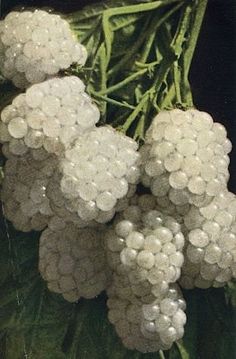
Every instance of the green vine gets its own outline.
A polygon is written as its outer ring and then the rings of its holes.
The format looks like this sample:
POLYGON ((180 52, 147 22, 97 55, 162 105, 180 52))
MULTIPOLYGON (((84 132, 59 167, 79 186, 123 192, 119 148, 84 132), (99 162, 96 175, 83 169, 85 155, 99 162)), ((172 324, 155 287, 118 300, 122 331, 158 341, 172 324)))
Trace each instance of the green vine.
POLYGON ((73 14, 71 22, 78 36, 91 51, 88 61, 88 69, 76 73, 84 78, 88 81, 87 90, 99 104, 102 115, 101 122, 111 124, 123 132, 128 133, 138 140, 142 140, 153 115, 158 111, 178 107, 185 109, 193 106, 192 96, 188 78, 192 58, 206 7, 207 0, 160 0, 156 1, 130 4, 130 1, 124 1, 115 7, 105 7, 101 11, 101 5, 87 12, 85 8, 83 18, 81 13, 73 14))

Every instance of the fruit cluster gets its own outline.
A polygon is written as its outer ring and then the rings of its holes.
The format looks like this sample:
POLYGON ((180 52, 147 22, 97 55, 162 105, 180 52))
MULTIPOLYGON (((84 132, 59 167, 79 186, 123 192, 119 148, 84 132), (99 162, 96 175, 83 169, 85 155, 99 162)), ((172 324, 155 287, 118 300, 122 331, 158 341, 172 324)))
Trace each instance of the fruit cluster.
POLYGON ((130 189, 139 181, 140 173, 138 165, 139 157, 137 143, 133 140, 107 126, 101 127, 95 126, 100 117, 98 108, 84 91, 84 85, 78 77, 70 77, 50 79, 40 84, 34 85, 27 89, 25 94, 21 94, 14 99, 12 104, 8 106, 2 111, 0 127, 1 129, 0 140, 3 144, 3 152, 7 159, 5 177, 3 183, 3 201, 6 206, 5 213, 8 219, 12 220, 16 228, 20 230, 36 230, 44 224, 54 215, 64 218, 68 218, 68 222, 79 220, 84 223, 95 221, 104 223, 108 221, 114 216, 119 200, 127 196, 130 189), (20 184, 25 188, 24 195, 19 195, 19 188, 20 184), (18 210, 19 215, 15 219, 14 208, 18 210), (21 218, 18 225, 18 217, 21 218))
POLYGON ((59 17, 42 11, 9 14, 0 24, 0 63, 3 67, 3 74, 17 85, 24 87, 31 83, 38 82, 19 95, 1 112, 0 131, 0 142, 6 160, 1 195, 5 217, 12 222, 16 229, 26 232, 33 230, 42 231, 39 252, 39 270, 51 291, 62 294, 67 301, 76 302, 80 297, 93 298, 105 289, 108 296, 109 319, 127 348, 147 352, 170 348, 172 344, 183 336, 186 317, 184 312, 186 305, 180 288, 205 288, 222 286, 236 276, 236 196, 227 190, 229 154, 231 146, 223 126, 214 122, 210 115, 193 109, 185 111, 175 109, 161 112, 154 118, 146 134, 144 145, 140 149, 134 140, 108 126, 97 126, 100 116, 98 108, 86 92, 84 83, 76 76, 47 78, 47 75, 56 75, 61 68, 65 68, 75 61, 83 65, 86 58, 86 50, 74 40, 66 22, 59 17), (140 182, 147 188, 146 194, 140 195, 136 188, 140 182), (14 22, 15 30, 10 32, 14 22))
POLYGON ((78 43, 69 26, 68 22, 56 14, 50 14, 46 11, 35 9, 37 10, 18 12, 14 11, 7 15, 5 19, 0 22, 0 66, 3 76, 13 82, 16 87, 25 88, 32 84, 44 81, 47 77, 56 75, 60 70, 67 69, 71 64, 76 63, 84 65, 87 58, 87 52, 84 46, 78 43))
POLYGON ((54 292, 62 294, 65 299, 71 302, 77 301, 81 297, 88 298, 92 298, 96 296, 106 289, 109 282, 110 271, 107 265, 104 250, 102 246, 102 240, 104 229, 102 225, 98 225, 93 228, 79 229, 73 224, 68 224, 62 228, 58 227, 55 231, 48 228, 42 233, 40 241, 39 260, 39 269, 43 278, 47 281, 49 289, 54 292))

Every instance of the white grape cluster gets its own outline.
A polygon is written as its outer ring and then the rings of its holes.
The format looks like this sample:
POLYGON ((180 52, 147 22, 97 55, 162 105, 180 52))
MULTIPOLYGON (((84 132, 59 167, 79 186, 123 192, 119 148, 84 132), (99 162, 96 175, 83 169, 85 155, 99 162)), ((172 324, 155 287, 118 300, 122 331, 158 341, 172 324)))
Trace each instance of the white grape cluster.
POLYGON ((38 149, 43 148, 50 153, 60 154, 79 136, 92 129, 98 121, 100 116, 97 106, 93 103, 91 98, 86 93, 84 84, 78 77, 72 76, 60 78, 53 78, 42 83, 31 86, 25 93, 19 95, 13 100, 12 104, 4 108, 1 114, 0 129, 0 143, 9 143, 9 151, 16 155, 23 155, 31 149, 38 149))
POLYGON ((155 198, 151 195, 142 195, 131 200, 132 204, 123 211, 105 235, 105 240, 108 263, 113 272, 112 285, 108 290, 108 296, 109 318, 115 326, 117 332, 126 346, 131 349, 137 349, 143 352, 154 351, 168 348, 177 340, 183 336, 184 331, 183 327, 186 321, 184 311, 186 305, 179 294, 172 298, 173 285, 179 278, 184 259, 182 252, 184 244, 184 238, 180 226, 172 217, 164 215, 155 209, 156 205, 155 198), (178 323, 179 314, 182 319, 178 323), (117 315, 121 312, 122 316, 117 315))
MULTIPOLYGON (((122 215, 125 219, 117 221, 112 229, 108 231, 105 237, 109 264, 114 271, 118 273, 127 273, 130 281, 131 288, 141 282, 147 281, 148 285, 160 285, 164 282, 169 283, 174 283, 179 278, 182 265, 184 260, 182 252, 184 244, 184 237, 181 231, 180 225, 171 217, 165 216, 156 209, 144 210, 138 205, 132 205, 125 209, 122 215)), ((139 199, 139 204, 142 203, 142 195, 139 199)))
POLYGON ((6 161, 4 172, 4 176, 1 193, 1 199, 3 203, 4 213, 7 219, 11 221, 16 229, 26 232, 33 230, 39 231, 45 228, 53 214, 46 193, 46 189, 50 178, 58 165, 58 161, 56 156, 50 155, 44 150, 40 149, 38 150, 33 150, 32 153, 27 153, 24 157, 12 156, 6 161))
POLYGON ((200 207, 209 203, 212 198, 225 188, 229 175, 228 169, 229 159, 227 155, 231 150, 231 143, 227 138, 224 126, 218 123, 214 123, 210 115, 206 113, 195 110, 181 111, 182 110, 161 111, 154 119, 146 134, 145 144, 141 150, 143 169, 142 181, 144 185, 149 187, 154 195, 159 198, 167 196, 174 205, 178 205, 193 204, 200 207))
POLYGON ((45 11, 36 9, 35 11, 12 12, 7 15, 4 20, 0 21, 0 68, 3 75, 6 79, 10 79, 16 87, 25 88, 32 84, 38 83, 43 81, 50 76, 55 76, 61 70, 69 68, 74 62, 84 66, 87 58, 87 53, 85 47, 77 42, 77 40, 71 30, 68 22, 58 15, 49 13, 45 11))
POLYGON ((89 298, 93 298, 102 292, 107 286, 110 280, 110 271, 106 263, 105 253, 103 247, 103 236, 104 228, 98 226, 94 228, 78 229, 73 223, 58 227, 61 229, 53 230, 49 228, 43 231, 40 239, 39 258, 39 269, 42 276, 45 280, 49 289, 54 292, 59 293, 69 302, 76 302, 80 297, 89 298))
MULTIPOLYGON (((49 203, 50 213, 62 218, 67 222, 74 222, 78 227, 92 226, 93 222, 104 223, 110 221, 116 212, 125 208, 129 197, 133 195, 140 176, 138 147, 135 141, 109 127, 95 127, 100 115, 97 107, 85 92, 85 86, 79 78, 72 76, 61 78, 56 78, 31 86, 25 93, 18 96, 1 112, 0 133, 0 141, 3 145, 3 152, 6 157, 21 164, 22 169, 27 159, 28 174, 32 166, 32 173, 29 177, 32 181, 27 187, 30 193, 36 185, 42 183, 44 200, 49 203), (54 161, 49 175, 42 169, 40 175, 34 175, 34 169, 50 165, 50 161, 54 161)), ((14 220, 14 224, 17 229, 38 229, 37 225, 29 226, 14 220)), ((38 212, 36 208, 23 213, 31 219, 33 211, 38 212)), ((5 185, 2 191, 3 197, 7 198, 8 193, 5 185)), ((14 190, 9 198, 18 203, 14 190)), ((12 221, 12 215, 6 208, 6 217, 12 221)), ((5 183, 9 182, 9 177, 6 173, 5 183)))
POLYGON ((200 208, 192 207, 188 214, 184 218, 184 223, 187 230, 185 254, 185 261, 182 270, 181 285, 185 288, 192 288, 194 287, 207 288, 212 286, 217 287, 223 286, 234 277, 236 279, 236 199, 235 195, 227 191, 223 191, 217 195, 209 205, 200 208))
MULTIPOLYGON (((174 342, 182 338, 184 334, 184 326, 186 322, 186 316, 185 311, 186 305, 181 293, 180 289, 177 284, 172 284, 166 288, 165 292, 159 293, 158 297, 150 296, 148 299, 144 297, 122 297, 117 294, 117 284, 113 279, 113 284, 107 289, 108 297, 107 303, 109 310, 108 315, 109 321, 113 324, 118 335, 121 339, 125 347, 129 349, 135 349, 144 353, 157 351, 161 349, 166 350, 170 348, 174 342)), ((119 283, 119 287, 125 284, 119 283)))
POLYGON ((61 168, 62 174, 60 182, 60 187, 64 197, 67 199, 67 203, 72 206, 82 219, 87 220, 95 220, 102 221, 101 216, 105 219, 112 219, 118 201, 128 195, 130 185, 133 192, 133 186, 138 183, 140 175, 139 164, 138 165, 139 156, 137 149, 137 143, 131 139, 116 131, 110 127, 98 127, 85 134, 76 140, 72 146, 65 151, 65 159, 61 161, 61 168))
POLYGON ((142 162, 142 178, 144 185, 149 186, 156 199, 159 210, 174 217, 182 226, 182 230, 185 236, 184 263, 180 280, 181 285, 186 288, 200 287, 205 288, 212 286, 218 287, 224 285, 235 276, 236 221, 235 196, 227 190, 227 182, 229 175, 228 169, 229 159, 228 154, 231 149, 231 142, 227 139, 225 128, 218 123, 213 123, 212 119, 208 114, 194 110, 189 110, 185 112, 178 110, 162 112, 155 118, 146 135, 146 142, 141 150, 142 162))

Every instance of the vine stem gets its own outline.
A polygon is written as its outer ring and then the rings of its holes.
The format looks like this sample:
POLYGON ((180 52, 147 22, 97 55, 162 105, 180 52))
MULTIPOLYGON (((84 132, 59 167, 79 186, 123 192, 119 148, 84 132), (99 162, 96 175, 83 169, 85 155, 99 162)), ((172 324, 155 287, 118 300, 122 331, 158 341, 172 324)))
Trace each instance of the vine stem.
POLYGON ((193 17, 193 21, 191 27, 191 32, 189 38, 189 44, 187 49, 186 49, 184 62, 185 64, 185 70, 188 74, 191 64, 192 60, 196 47, 197 42, 202 24, 206 9, 208 1, 209 0, 198 0, 198 4, 196 5, 196 9, 195 13, 193 17))
POLYGON ((143 69, 131 75, 122 81, 110 87, 105 90, 98 92, 98 95, 103 95, 108 94, 112 92, 116 91, 120 89, 137 78, 141 76, 147 72, 148 71, 147 67, 146 69, 143 69))
POLYGON ((152 89, 151 87, 145 94, 144 94, 142 99, 138 105, 128 118, 125 123, 122 127, 122 132, 126 133, 133 122, 136 118, 139 113, 143 108, 152 89))
POLYGON ((108 76, 112 75, 118 71, 125 63, 130 60, 132 56, 136 54, 138 49, 143 43, 145 41, 146 41, 145 45, 144 50, 139 61, 142 62, 146 62, 148 56, 152 45, 155 38, 157 29, 175 12, 182 6, 182 0, 181 2, 177 4, 174 8, 169 11, 160 19, 159 20, 154 16, 147 32, 145 31, 149 22, 149 19, 142 29, 142 33, 134 45, 122 60, 110 70, 108 72, 108 76))
POLYGON ((192 10, 192 20, 190 23, 190 30, 186 48, 181 64, 182 70, 181 86, 183 90, 182 91, 182 97, 186 104, 193 106, 193 101, 190 89, 189 79, 188 79, 190 67, 191 65, 193 56, 196 48, 197 42, 201 28, 206 9, 208 0, 198 0, 196 6, 195 4, 195 9, 192 10))
MULTIPOLYGON (((180 55, 180 59, 176 64, 175 62, 173 70, 174 76, 174 82, 170 87, 163 101, 160 105, 161 110, 162 109, 173 106, 173 102, 175 99, 185 108, 193 107, 193 101, 190 89, 189 79, 188 81, 189 72, 192 60, 196 46, 201 27, 205 12, 207 4, 207 0, 197 0, 196 4, 190 10, 190 7, 186 9, 186 19, 190 18, 188 22, 188 26, 185 27, 187 38, 182 37, 184 45, 183 51, 180 55)), ((186 21, 183 21, 183 25, 187 25, 186 21)))
POLYGON ((108 71, 108 77, 109 77, 121 69, 122 66, 127 63, 132 56, 136 53, 137 53, 139 47, 140 47, 144 40, 144 34, 145 34, 149 24, 150 18, 149 16, 148 18, 144 25, 143 29, 143 33, 137 40, 131 48, 129 52, 115 65, 108 71))
POLYGON ((106 96, 101 95, 98 93, 92 90, 89 90, 90 94, 97 98, 112 104, 118 106, 118 107, 122 107, 130 109, 135 109, 135 107, 127 103, 117 101, 106 96))
POLYGON ((123 15, 133 13, 131 14, 146 12, 154 10, 163 6, 164 6, 177 2, 181 2, 181 0, 168 0, 164 1, 160 0, 158 1, 154 1, 150 3, 144 3, 135 5, 131 5, 123 7, 119 7, 111 9, 108 9, 103 12, 103 15, 102 20, 105 40, 107 55, 107 59, 110 59, 111 55, 111 51, 113 39, 112 32, 110 28, 110 24, 109 21, 110 17, 117 15, 123 15))
MULTIPOLYGON (((146 112, 151 113, 154 109, 158 111, 166 105, 172 107, 175 102, 183 106, 192 106, 192 98, 188 78, 189 71, 197 40, 205 11, 207 0, 193 0, 189 1, 177 0, 160 0, 151 2, 122 6, 117 6, 113 8, 109 8, 104 7, 98 18, 102 26, 103 40, 100 46, 99 50, 101 82, 99 90, 93 91, 93 95, 103 103, 102 110, 103 115, 106 116, 106 105, 109 103, 118 107, 129 108, 131 112, 122 127, 122 131, 127 132, 133 122, 139 117, 136 128, 135 137, 141 137, 147 124, 148 116, 146 112), (109 64, 112 56, 114 35, 115 31, 124 26, 122 24, 115 28, 111 18, 133 14, 137 18, 132 18, 132 22, 146 16, 143 31, 138 39, 117 64, 110 68, 109 64), (142 81, 152 68, 155 73, 155 79, 149 88, 144 88, 141 92, 143 93, 136 105, 130 105, 124 102, 108 97, 108 95, 124 88, 134 81, 142 81), (165 56, 161 60, 157 57, 157 61, 146 64, 157 37, 157 31, 162 32, 162 28, 169 23, 169 17, 182 7, 181 16, 173 39, 171 33, 164 46, 165 56), (133 70, 126 78, 114 84, 112 83, 120 69, 136 55, 136 53, 140 53, 139 63, 134 61, 133 70), (158 9, 172 4, 173 6, 161 15, 158 9), (164 85, 167 88, 166 95, 163 100, 161 93, 164 85), (108 80, 111 75, 112 79, 108 87, 108 80)), ((160 51, 158 44, 157 51, 160 51)))
POLYGON ((162 359, 166 359, 163 351, 161 350, 160 349, 159 354, 160 358, 162 359))
POLYGON ((188 353, 185 349, 180 343, 181 342, 176 342, 175 345, 176 343, 176 347, 177 347, 180 354, 183 359, 190 359, 190 357, 188 353))
POLYGON ((171 65, 173 62, 175 58, 171 55, 170 58, 164 59, 159 69, 156 74, 153 84, 144 94, 141 100, 135 109, 127 119, 125 123, 122 127, 122 130, 126 133, 129 128, 138 115, 143 109, 146 103, 149 99, 152 100, 154 99, 156 94, 159 92, 160 88, 168 73, 171 65))

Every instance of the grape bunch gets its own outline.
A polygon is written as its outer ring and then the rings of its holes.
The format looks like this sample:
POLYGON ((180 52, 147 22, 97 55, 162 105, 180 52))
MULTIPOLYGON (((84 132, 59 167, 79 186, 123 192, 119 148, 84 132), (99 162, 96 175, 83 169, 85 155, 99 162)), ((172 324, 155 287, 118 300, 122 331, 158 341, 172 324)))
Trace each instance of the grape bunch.
POLYGON ((126 196, 129 190, 129 185, 134 186, 139 180, 140 173, 138 164, 139 156, 137 149, 138 147, 136 142, 117 132, 110 127, 99 127, 92 130, 74 142, 72 146, 65 151, 65 159, 61 161, 62 174, 60 182, 60 187, 63 194, 73 206, 75 210, 79 212, 80 217, 86 220, 96 220, 103 213, 109 219, 113 218, 117 202, 126 196))
MULTIPOLYGON (((29 222, 38 215, 37 208, 41 203, 39 198, 35 199, 32 192, 38 190, 41 194, 43 202, 48 204, 47 215, 54 215, 60 217, 66 222, 73 222, 81 227, 93 225, 93 222, 104 223, 112 219, 115 213, 127 205, 126 199, 133 193, 140 176, 138 147, 135 141, 109 127, 95 127, 100 115, 98 109, 84 90, 85 86, 79 78, 72 76, 68 77, 51 79, 39 84, 33 85, 22 94, 16 97, 11 104, 2 111, 0 126, 0 140, 3 144, 3 152, 9 163, 7 167, 16 162, 19 166, 14 171, 15 183, 6 171, 2 194, 6 208, 5 213, 7 218, 13 221, 17 229, 26 231, 39 228, 37 221, 30 225, 29 222), (28 195, 26 203, 19 203, 15 188, 17 179, 21 182, 25 164, 31 182, 22 183, 28 195), (16 202, 19 206, 19 218, 15 219, 9 204, 16 202), (20 219, 23 207, 24 216, 20 219), (10 189, 8 183, 13 183, 10 189)), ((50 218, 44 218, 45 225, 50 218)))
POLYGON ((229 161, 228 153, 231 151, 231 142, 227 139, 225 129, 220 123, 214 123, 210 115, 204 112, 193 110, 184 111, 178 110, 161 112, 156 116, 146 134, 145 143, 141 151, 143 166, 142 181, 144 185, 149 187, 154 195, 159 198, 168 196, 170 201, 175 205, 193 204, 197 206, 201 206, 210 202, 212 198, 225 188, 229 177, 228 167, 229 161))
POLYGON ((16 87, 25 88, 32 84, 38 83, 43 81, 49 77, 54 76, 61 70, 66 69, 74 63, 84 65, 87 58, 87 53, 85 47, 78 43, 74 35, 69 26, 68 22, 58 15, 49 13, 45 11, 37 9, 33 11, 24 11, 20 12, 14 11, 7 15, 4 20, 0 21, 0 66, 3 76, 13 82, 16 87))
POLYGON ((186 322, 185 305, 179 286, 173 284, 167 289, 165 293, 154 300, 147 303, 139 298, 127 299, 116 296, 116 289, 113 284, 107 292, 109 297, 107 304, 109 309, 108 316, 109 320, 113 324, 118 335, 122 340, 124 346, 131 350, 135 349, 144 353, 151 352, 155 352, 161 349, 168 350, 174 342, 178 340, 184 335, 184 326, 186 322))
POLYGON ((163 213, 173 216, 180 223, 185 237, 184 258, 180 283, 183 288, 192 288, 196 287, 205 288, 212 286, 219 287, 224 285, 235 276, 236 220, 235 195, 227 191, 227 182, 229 175, 228 169, 229 159, 228 154, 231 149, 231 144, 226 136, 226 132, 223 126, 213 122, 212 118, 206 113, 195 110, 189 110, 185 112, 177 110, 163 112, 156 116, 146 135, 146 143, 140 151, 142 159, 142 181, 148 187, 156 198, 157 206, 163 213))
POLYGON ((12 154, 20 156, 32 149, 39 149, 44 148, 47 152, 58 154, 62 153, 77 137, 94 128, 100 117, 99 110, 90 97, 86 94, 84 84, 78 77, 72 76, 60 78, 53 78, 42 83, 31 86, 25 93, 19 95, 13 100, 12 104, 4 108, 1 114, 0 131, 0 143, 9 143, 9 150, 12 154))
MULTIPOLYGON (((52 182, 51 178, 59 169, 61 160, 65 154, 65 149, 77 138, 94 128, 99 119, 99 110, 84 90, 85 86, 79 78, 72 76, 61 78, 55 78, 32 86, 13 100, 12 104, 4 108, 1 114, 0 129, 0 142, 3 143, 2 151, 7 159, 5 174, 2 191, 2 199, 5 206, 5 216, 12 221, 16 228, 23 231, 42 230, 47 224, 52 215, 57 215, 53 211, 48 194, 48 186, 52 182), (14 212, 17 207, 16 215, 14 212)), ((73 215, 69 212, 67 222, 71 221, 73 215)))
POLYGON ((3 204, 5 217, 11 221, 15 228, 21 231, 26 232, 33 230, 39 231, 45 228, 48 224, 49 220, 53 215, 46 193, 47 184, 54 171, 57 167, 58 163, 57 159, 55 155, 50 155, 43 149, 33 150, 32 153, 27 153, 24 157, 13 156, 11 155, 9 159, 7 159, 4 170, 4 177, 2 185, 1 198, 3 204))
POLYGON ((185 250, 185 261, 182 270, 181 285, 186 288, 201 287, 199 288, 219 287, 223 286, 234 277, 236 279, 236 198, 234 194, 227 191, 219 193, 209 205, 200 208, 192 207, 188 214, 184 216, 184 221, 187 231, 186 239, 187 243, 185 250))
POLYGON ((124 210, 120 215, 119 220, 115 221, 114 227, 109 230, 105 236, 108 260, 109 264, 114 271, 120 273, 126 272, 130 280, 131 288, 136 286, 140 279, 146 282, 148 286, 156 285, 160 286, 164 283, 174 283, 179 278, 182 265, 184 260, 182 252, 184 244, 184 237, 181 231, 181 227, 172 217, 163 215, 162 213, 153 208, 151 201, 148 209, 141 207, 143 203, 146 204, 147 194, 143 200, 141 195, 137 205, 131 205, 124 210))
POLYGON ((103 238, 104 228, 97 226, 93 228, 79 229, 73 224, 68 224, 54 230, 49 228, 44 231, 40 237, 39 260, 39 270, 42 276, 47 282, 48 287, 51 291, 62 294, 65 299, 70 302, 75 302, 81 297, 88 298, 92 298, 96 296, 106 288, 110 278, 110 271, 106 264, 105 253, 103 249, 103 238))
POLYGON ((109 319, 115 326, 117 332, 126 346, 131 349, 137 349, 142 352, 155 351, 162 349, 168 349, 174 342, 182 337, 184 332, 183 327, 186 321, 184 312, 185 306, 180 290, 176 290, 175 282, 179 279, 184 259, 182 252, 184 244, 184 238, 180 226, 172 217, 164 215, 155 209, 155 198, 151 195, 144 195, 134 198, 131 202, 135 203, 126 208, 119 216, 105 236, 107 259, 109 265, 113 272, 112 284, 107 291, 108 295, 109 319))

